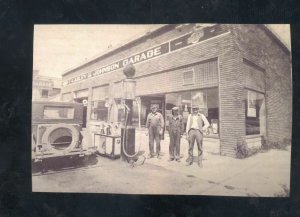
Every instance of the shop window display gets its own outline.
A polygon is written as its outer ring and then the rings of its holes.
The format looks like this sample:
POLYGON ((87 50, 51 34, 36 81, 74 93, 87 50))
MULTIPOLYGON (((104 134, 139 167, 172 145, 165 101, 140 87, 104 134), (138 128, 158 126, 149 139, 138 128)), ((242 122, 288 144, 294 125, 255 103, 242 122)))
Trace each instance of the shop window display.
POLYGON ((245 105, 245 117, 246 131, 246 135, 265 135, 266 133, 266 113, 265 102, 265 98, 264 94, 260 93, 250 90, 245 90, 244 93, 245 101, 244 99, 245 105))
MULTIPOLYGON (((115 100, 117 111, 118 116, 117 121, 117 122, 121 123, 125 123, 125 112, 122 100, 120 99, 116 99, 118 100, 115 100)), ((139 125, 139 121, 138 106, 136 101, 134 99, 133 101, 132 110, 129 112, 132 112, 132 125, 138 127, 139 125)), ((141 119, 142 121, 142 118, 141 119)))
POLYGON ((98 100, 100 101, 93 101, 92 104, 91 119, 94 120, 107 121, 108 119, 108 107, 106 101, 102 100, 98 100))
MULTIPOLYGON (((145 127, 146 123, 147 116, 151 110, 150 108, 152 103, 158 103, 159 107, 158 112, 164 114, 162 107, 163 100, 161 99, 157 99, 157 97, 145 96, 143 96, 138 99, 139 100, 140 112, 140 116, 141 126, 145 127)), ((132 115, 132 125, 138 127, 139 125, 139 109, 138 104, 136 100, 133 100, 132 111, 131 109, 132 115)), ((121 99, 120 99, 115 100, 115 101, 118 112, 118 122, 123 123, 125 120, 125 116, 123 103, 121 99)))
POLYGON ((198 90, 193 91, 189 91, 173 93, 166 94, 166 116, 171 115, 171 109, 176 106, 179 107, 179 113, 183 116, 184 128, 186 127, 187 118, 191 111, 191 108, 193 104, 199 105, 202 109, 202 111, 208 120, 211 125, 210 132, 211 135, 218 135, 219 117, 219 107, 218 88, 212 88, 208 89, 198 90))

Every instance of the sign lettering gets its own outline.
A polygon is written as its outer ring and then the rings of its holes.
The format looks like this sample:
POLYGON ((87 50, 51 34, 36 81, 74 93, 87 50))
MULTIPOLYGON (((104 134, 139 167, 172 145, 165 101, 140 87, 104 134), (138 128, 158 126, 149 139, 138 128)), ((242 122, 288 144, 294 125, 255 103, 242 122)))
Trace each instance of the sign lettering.
POLYGON ((223 33, 225 33, 225 31, 221 29, 219 25, 214 25, 216 26, 207 27, 203 29, 185 35, 152 48, 136 54, 124 59, 115 62, 90 72, 85 73, 75 77, 69 79, 63 82, 63 86, 64 86, 90 78, 99 76, 122 68, 129 64, 134 64, 149 60, 158 56, 169 53, 174 51, 191 45, 210 38, 214 37, 223 33))

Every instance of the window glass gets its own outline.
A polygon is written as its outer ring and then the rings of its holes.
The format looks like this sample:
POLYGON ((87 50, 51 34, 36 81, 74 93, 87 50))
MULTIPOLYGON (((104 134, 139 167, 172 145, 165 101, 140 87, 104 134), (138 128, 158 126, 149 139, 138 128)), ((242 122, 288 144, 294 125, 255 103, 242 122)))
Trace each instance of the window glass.
POLYGON ((192 70, 188 71, 183 72, 183 85, 187 85, 194 84, 194 71, 192 70))
POLYGON ((47 98, 48 96, 48 90, 44 90, 43 88, 42 93, 42 98, 47 98))
MULTIPOLYGON (((132 115, 132 125, 134 126, 138 126, 139 124, 139 111, 138 102, 137 104, 136 100, 133 100, 132 115)), ((140 101, 139 103, 141 103, 140 101)))
POLYGON ((249 90, 245 90, 244 92, 245 100, 245 113, 246 135, 265 135, 266 131, 266 116, 265 103, 265 99, 264 94, 249 90))
MULTIPOLYGON (((157 111, 161 113, 164 117, 164 109, 163 104, 164 106, 164 101, 163 97, 162 97, 143 96, 143 97, 138 98, 138 104, 136 100, 133 100, 132 108, 130 112, 131 112, 132 118, 132 125, 137 127, 138 125, 139 127, 139 106, 140 108, 140 116, 141 126, 145 126, 146 125, 147 115, 151 112, 151 108, 150 110, 152 104, 158 104, 159 107, 157 111)), ((118 122, 123 123, 125 122, 125 114, 124 107, 122 101, 122 100, 117 99, 115 101, 118 112, 118 122)))
MULTIPOLYGON (((132 117, 131 115, 132 125, 138 127, 139 125, 139 119, 138 104, 135 99, 134 101, 133 99, 132 105, 132 109, 130 110, 132 117)), ((122 102, 120 101, 122 100, 117 100, 115 101, 117 106, 118 112, 118 122, 123 123, 125 123, 125 110, 122 102)), ((141 111, 141 126, 143 123, 145 118, 143 114, 145 113, 141 111)))
POLYGON ((45 106, 44 109, 44 119, 73 119, 74 117, 74 108, 70 107, 61 107, 49 106, 45 106))
POLYGON ((183 115, 184 129, 186 126, 187 120, 189 113, 190 115, 192 105, 197 105, 202 108, 200 111, 206 116, 208 120, 211 125, 211 130, 210 134, 218 134, 219 130, 219 107, 218 88, 212 88, 208 89, 198 90, 193 91, 189 91, 181 92, 166 94, 166 116, 170 116, 172 114, 171 109, 176 106, 179 107, 179 114, 183 115))
POLYGON ((93 101, 92 103, 91 118, 92 120, 96 120, 107 121, 108 119, 108 108, 107 104, 105 100, 100 100, 98 101, 93 101))

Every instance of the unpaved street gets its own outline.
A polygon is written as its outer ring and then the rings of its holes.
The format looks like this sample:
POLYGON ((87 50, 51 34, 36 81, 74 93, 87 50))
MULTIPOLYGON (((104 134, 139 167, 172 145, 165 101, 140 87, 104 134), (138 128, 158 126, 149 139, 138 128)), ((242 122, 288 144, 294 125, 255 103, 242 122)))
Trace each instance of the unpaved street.
MULTIPOLYGON (((44 192, 81 192, 100 193, 143 194, 167 194, 190 195, 215 195, 238 196, 285 196, 289 190, 290 176, 290 147, 286 150, 270 150, 264 153, 259 153, 247 159, 235 159, 230 157, 222 156, 205 151, 204 154, 203 168, 199 168, 195 163, 191 166, 187 167, 185 163, 185 157, 183 157, 180 163, 168 161, 167 146, 164 146, 164 156, 160 159, 147 159, 142 166, 131 167, 128 163, 119 159, 113 160, 103 157, 97 156, 93 163, 83 167, 54 171, 49 170, 47 174, 34 174, 32 182, 33 184, 33 191, 44 192)), ((186 150, 182 144, 184 154, 186 150)))

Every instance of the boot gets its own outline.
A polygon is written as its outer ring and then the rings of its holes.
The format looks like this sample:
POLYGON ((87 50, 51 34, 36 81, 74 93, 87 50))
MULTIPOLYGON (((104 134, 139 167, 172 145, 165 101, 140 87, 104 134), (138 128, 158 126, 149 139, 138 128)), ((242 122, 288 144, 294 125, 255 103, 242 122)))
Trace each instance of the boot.
POLYGON ((199 157, 198 161, 198 165, 201 169, 203 167, 202 162, 202 157, 203 159, 202 155, 202 153, 199 157))

